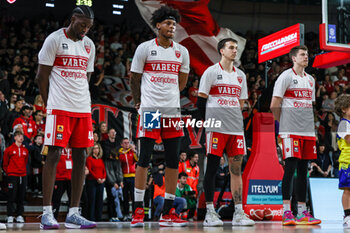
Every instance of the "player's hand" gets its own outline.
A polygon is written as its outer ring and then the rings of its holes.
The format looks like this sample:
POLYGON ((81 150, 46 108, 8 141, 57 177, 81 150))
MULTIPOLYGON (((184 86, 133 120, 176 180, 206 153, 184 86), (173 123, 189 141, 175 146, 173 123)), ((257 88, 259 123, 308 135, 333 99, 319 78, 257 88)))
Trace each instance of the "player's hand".
POLYGON ((124 185, 122 181, 120 184, 121 188, 124 188, 124 185))
POLYGON ((119 188, 119 185, 118 184, 114 184, 114 188, 117 189, 119 188))
POLYGON ((136 103, 135 106, 135 107, 138 111, 140 107, 140 103, 136 103))

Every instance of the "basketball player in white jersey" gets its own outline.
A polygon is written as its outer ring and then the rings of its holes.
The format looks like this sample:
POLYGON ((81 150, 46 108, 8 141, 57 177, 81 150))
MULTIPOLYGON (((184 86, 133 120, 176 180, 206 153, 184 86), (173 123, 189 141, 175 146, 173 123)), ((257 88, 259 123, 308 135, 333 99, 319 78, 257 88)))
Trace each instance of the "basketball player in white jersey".
POLYGON ((243 210, 242 203, 242 186, 241 167, 243 157, 246 153, 243 125, 243 118, 241 109, 248 98, 246 78, 245 73, 233 65, 237 52, 237 41, 231 38, 227 38, 219 41, 217 48, 221 58, 220 62, 211 66, 205 71, 200 80, 197 105, 203 118, 207 120, 215 118, 215 120, 221 121, 221 128, 206 128, 207 162, 207 166, 204 181, 204 187, 207 211, 203 226, 221 226, 223 223, 214 209, 213 201, 215 184, 215 175, 220 163, 220 159, 223 155, 225 149, 229 159, 229 165, 232 196, 235 204, 235 210, 232 221, 232 225, 248 226, 256 224, 251 219, 247 218, 243 210))
POLYGON ((44 143, 48 148, 47 158, 43 170, 43 213, 40 225, 41 229, 55 229, 60 228, 52 212, 52 197, 56 172, 56 167, 61 155, 61 150, 69 144, 72 149, 72 156, 73 164, 66 162, 67 169, 72 169, 71 188, 72 186, 70 207, 66 218, 65 225, 68 228, 77 228, 84 229, 96 227, 96 223, 88 220, 84 218, 80 215, 79 208, 80 199, 85 178, 85 164, 86 148, 93 146, 93 138, 91 112, 91 103, 88 83, 94 68, 95 50, 94 43, 86 35, 93 24, 94 14, 91 8, 87 6, 78 6, 73 10, 70 25, 66 28, 62 28, 52 33, 47 37, 39 54, 39 64, 37 77, 40 93, 47 108, 47 114, 44 143))
POLYGON ((181 45, 173 41, 176 25, 179 21, 180 17, 178 11, 166 6, 162 6, 152 14, 152 26, 158 30, 158 34, 156 38, 145 42, 139 45, 134 56, 131 68, 132 75, 131 80, 131 87, 134 101, 139 113, 139 120, 137 134, 139 144, 138 149, 139 160, 137 164, 135 182, 135 193, 134 198, 135 204, 133 218, 131 224, 132 227, 143 227, 144 212, 143 205, 147 174, 150 159, 156 139, 162 138, 164 144, 166 165, 165 176, 165 201, 162 215, 159 222, 160 226, 183 226, 187 225, 187 221, 182 220, 174 210, 173 205, 177 183, 180 144, 181 138, 184 134, 182 128, 171 126, 168 123, 177 123, 180 119, 180 91, 186 86, 189 69, 189 57, 187 49, 181 45), (171 127, 165 127, 166 124, 171 127))
POLYGON ((284 212, 282 222, 283 225, 309 225, 320 224, 321 220, 315 218, 306 210, 307 175, 308 161, 317 158, 316 145, 316 141, 314 125, 313 103, 315 100, 315 81, 313 77, 305 72, 305 69, 308 65, 308 50, 306 46, 298 46, 291 49, 289 55, 293 63, 293 67, 283 72, 277 79, 274 87, 273 96, 270 107, 275 119, 279 122, 279 136, 282 140, 284 162, 285 162, 282 186, 283 208, 284 212), (296 168, 297 170, 296 190, 298 205, 298 214, 295 218, 291 211, 290 201, 292 192, 291 188, 293 187, 292 183, 296 168))

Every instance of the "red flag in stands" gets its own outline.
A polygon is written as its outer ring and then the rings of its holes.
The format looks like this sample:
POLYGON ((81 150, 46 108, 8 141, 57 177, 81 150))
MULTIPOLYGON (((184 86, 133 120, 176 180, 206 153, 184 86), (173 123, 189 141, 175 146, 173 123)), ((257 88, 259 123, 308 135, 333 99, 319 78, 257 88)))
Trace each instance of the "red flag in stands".
POLYGON ((199 0, 195 1, 191 0, 151 0, 153 1, 145 0, 135 0, 136 3, 142 16, 148 25, 156 32, 154 28, 150 25, 152 13, 163 5, 167 5, 179 10, 181 17, 181 22, 177 26, 174 40, 184 46, 189 50, 190 60, 190 65, 197 75, 201 75, 210 66, 219 61, 220 57, 217 51, 217 44, 221 39, 229 37, 236 39, 238 42, 237 66, 240 64, 239 60, 244 49, 246 40, 232 32, 230 29, 219 27, 212 16, 208 8, 208 4, 210 0, 199 0))

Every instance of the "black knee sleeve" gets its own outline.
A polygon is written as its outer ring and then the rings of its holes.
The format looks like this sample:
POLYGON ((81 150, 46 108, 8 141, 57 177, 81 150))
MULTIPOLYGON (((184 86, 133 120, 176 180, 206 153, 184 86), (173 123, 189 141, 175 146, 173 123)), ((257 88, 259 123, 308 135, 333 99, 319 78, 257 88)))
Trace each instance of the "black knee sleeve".
POLYGON ((151 156, 154 148, 155 140, 150 138, 147 138, 143 137, 138 140, 138 159, 137 165, 141 167, 146 168, 149 166, 151 156))
POLYGON ((297 167, 298 161, 300 159, 294 158, 287 158, 289 159, 285 159, 284 176, 283 174, 282 185, 282 196, 283 200, 290 200, 293 183, 292 181, 293 181, 294 174, 297 167))
POLYGON ((220 163, 220 157, 212 154, 208 154, 207 157, 207 164, 206 171, 204 179, 203 188, 204 186, 205 196, 206 202, 213 202, 214 193, 215 185, 215 181, 216 173, 220 163))
POLYGON ((174 169, 176 169, 178 168, 179 160, 180 148, 181 138, 179 137, 177 138, 165 139, 163 140, 165 152, 165 157, 166 167, 174 169))
POLYGON ((298 161, 297 170, 297 183, 296 188, 297 186, 296 194, 298 203, 299 202, 304 202, 306 201, 307 185, 307 174, 308 164, 308 160, 300 160, 298 161))

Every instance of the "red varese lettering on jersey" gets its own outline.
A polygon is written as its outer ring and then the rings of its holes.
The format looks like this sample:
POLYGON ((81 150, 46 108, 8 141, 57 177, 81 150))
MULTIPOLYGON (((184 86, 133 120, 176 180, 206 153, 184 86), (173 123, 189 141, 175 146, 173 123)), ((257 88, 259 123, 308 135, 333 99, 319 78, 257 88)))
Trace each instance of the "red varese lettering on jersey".
POLYGON ((299 99, 312 100, 312 90, 310 89, 288 89, 285 93, 284 97, 287 98, 299 99))
POLYGON ((213 86, 210 90, 210 95, 218 95, 223 96, 238 97, 239 99, 241 92, 241 87, 236 85, 215 85, 217 86, 213 86))
POLYGON ((55 66, 62 68, 77 69, 84 70, 84 72, 87 68, 87 63, 88 59, 87 57, 79 56, 70 56, 62 55, 60 56, 56 56, 55 63, 54 61, 54 66, 55 66))
POLYGON ((158 72, 167 73, 178 74, 181 66, 181 63, 179 62, 158 61, 150 61, 145 63, 144 70, 146 72, 158 72))

